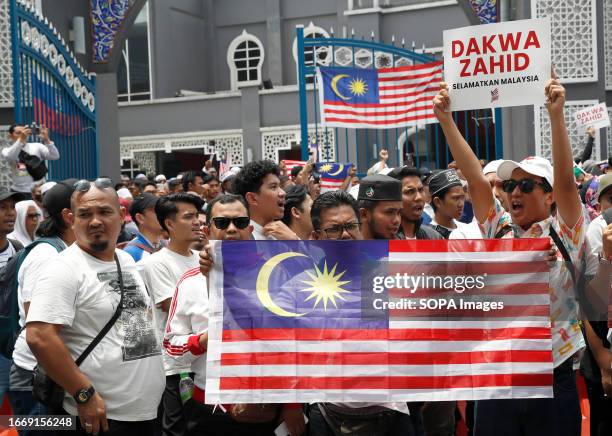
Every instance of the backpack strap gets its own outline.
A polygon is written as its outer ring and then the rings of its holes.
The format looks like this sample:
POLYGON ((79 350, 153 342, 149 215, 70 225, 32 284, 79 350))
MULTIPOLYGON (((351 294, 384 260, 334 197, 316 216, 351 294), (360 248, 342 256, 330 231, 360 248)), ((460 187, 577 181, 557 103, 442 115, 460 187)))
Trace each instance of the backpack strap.
POLYGON ((573 281, 577 299, 583 314, 586 315, 586 319, 594 319, 593 316, 596 312, 585 293, 585 275, 573 265, 570 255, 555 229, 551 225, 549 233, 555 244, 561 253, 569 271, 573 281))
POLYGON ((504 237, 505 235, 511 231, 512 231, 512 226, 510 225, 508 225, 503 227, 495 234, 494 238, 496 239, 500 239, 504 237))
POLYGON ((24 248, 24 245, 20 242, 16 240, 8 238, 7 237, 8 242, 12 245, 15 251, 16 253, 24 248))
POLYGON ((447 229, 447 228, 440 225, 437 225, 433 228, 445 239, 449 239, 449 238, 451 231, 452 230, 447 229))

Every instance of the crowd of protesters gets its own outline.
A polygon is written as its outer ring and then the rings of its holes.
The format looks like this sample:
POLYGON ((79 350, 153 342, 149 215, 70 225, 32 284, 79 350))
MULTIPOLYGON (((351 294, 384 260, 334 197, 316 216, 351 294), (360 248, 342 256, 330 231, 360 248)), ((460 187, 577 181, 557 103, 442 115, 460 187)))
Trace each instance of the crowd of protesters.
MULTIPOLYGON (((290 435, 455 435, 457 404, 451 401, 416 403, 333 403, 262 405, 207 405, 205 396, 208 307, 207 277, 214 263, 206 244, 212 240, 309 240, 529 238, 557 235, 550 257, 551 312, 563 313, 552 325, 554 369, 554 398, 476 401, 468 404, 463 415, 470 435, 579 435, 582 421, 575 372, 580 369, 588 388, 592 435, 612 435, 612 355, 607 321, 612 253, 612 226, 604 211, 612 209, 612 168, 609 161, 598 163, 590 160, 595 132, 591 130, 582 156, 573 158, 563 116, 566 90, 554 79, 546 85, 547 106, 551 121, 553 166, 546 158, 528 157, 521 161, 479 161, 446 110, 451 101, 443 83, 433 107, 455 160, 447 169, 430 171, 409 166, 389 168, 386 149, 361 180, 353 170, 340 190, 320 193, 319 179, 311 163, 286 171, 283 162, 255 161, 221 174, 208 162, 201 171, 186 171, 173 178, 140 174, 133 179, 64 180, 57 183, 17 179, 9 191, 0 191, 0 268, 24 252, 16 275, 19 329, 11 359, 0 357, 0 395, 8 395, 14 415, 68 414, 78 416, 77 432, 91 434, 208 435, 271 435, 283 421, 290 435), (41 370, 66 392, 57 404, 42 404, 31 383, 41 370)), ((28 128, 14 125, 10 133, 19 144, 27 143, 28 128)), ((46 135, 44 145, 33 147, 45 158, 53 158, 54 150, 46 135)), ((16 156, 14 146, 1 152, 8 159, 16 156)))

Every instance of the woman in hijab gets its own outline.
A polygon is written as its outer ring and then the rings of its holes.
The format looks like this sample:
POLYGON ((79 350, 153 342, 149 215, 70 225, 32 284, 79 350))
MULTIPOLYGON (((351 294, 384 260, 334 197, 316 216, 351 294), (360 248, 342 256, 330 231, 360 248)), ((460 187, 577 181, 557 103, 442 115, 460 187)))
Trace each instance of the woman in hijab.
POLYGON ((33 200, 27 200, 16 203, 15 207, 17 214, 14 231, 6 237, 17 240, 25 246, 29 244, 34 240, 36 231, 38 227, 42 214, 41 210, 33 200))

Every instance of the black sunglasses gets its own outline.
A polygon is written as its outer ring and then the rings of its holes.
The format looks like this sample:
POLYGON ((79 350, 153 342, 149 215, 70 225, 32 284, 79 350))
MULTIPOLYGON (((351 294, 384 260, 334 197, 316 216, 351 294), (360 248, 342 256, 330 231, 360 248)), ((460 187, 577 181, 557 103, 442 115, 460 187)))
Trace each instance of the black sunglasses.
POLYGON ((513 192, 517 185, 522 192, 527 194, 533 192, 536 186, 540 186, 545 192, 549 192, 552 190, 549 185, 549 184, 536 181, 537 180, 526 178, 520 180, 510 179, 502 181, 502 188, 504 192, 509 193, 513 192))
POLYGON ((216 217, 211 219, 213 220, 215 226, 220 230, 226 230, 232 222, 236 228, 240 230, 247 228, 250 223, 250 217, 237 217, 233 218, 221 217, 216 217))
POLYGON ((113 186, 111 179, 107 178, 97 178, 94 182, 90 182, 89 180, 84 179, 79 181, 74 184, 75 191, 83 192, 87 192, 91 188, 91 184, 93 183, 96 188, 100 189, 104 189, 109 188, 113 186))

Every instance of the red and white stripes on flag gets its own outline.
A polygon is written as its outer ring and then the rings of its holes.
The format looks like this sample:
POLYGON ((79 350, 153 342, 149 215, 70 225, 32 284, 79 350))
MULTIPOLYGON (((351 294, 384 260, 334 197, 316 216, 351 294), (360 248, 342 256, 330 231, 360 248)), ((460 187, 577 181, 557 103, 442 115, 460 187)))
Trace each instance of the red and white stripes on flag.
POLYGON ((322 80, 319 76, 319 93, 321 120, 322 125, 330 127, 363 128, 385 129, 390 128, 401 128, 417 125, 423 125, 437 122, 433 109, 432 101, 439 90, 439 84, 442 80, 443 63, 439 61, 417 65, 377 69, 379 102, 371 103, 351 103, 350 101, 326 100, 320 84, 322 80))
MULTIPOLYGON (((274 329, 258 329, 255 333, 247 331, 222 331, 223 302, 221 293, 217 295, 215 279, 211 282, 212 309, 207 372, 207 402, 233 403, 288 402, 390 402, 552 397, 553 364, 549 302, 549 276, 546 258, 550 245, 549 239, 500 239, 490 240, 389 241, 390 270, 405 264, 416 276, 421 270, 431 274, 486 274, 485 288, 463 292, 467 301, 486 300, 490 295, 504 302, 505 309, 479 316, 459 311, 455 315, 436 318, 435 310, 390 310, 388 329, 274 329)), ((429 288, 412 293, 405 289, 389 289, 389 300, 435 298, 446 293, 456 294, 455 290, 429 288)))
POLYGON ((290 175, 293 168, 293 167, 298 166, 305 166, 307 162, 306 161, 290 160, 285 160, 287 159, 283 160, 283 161, 285 165, 287 175, 290 175))

